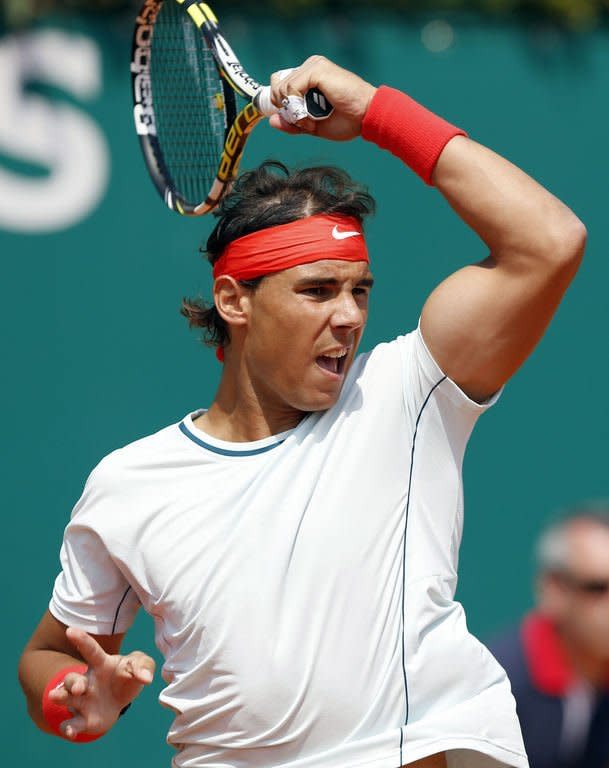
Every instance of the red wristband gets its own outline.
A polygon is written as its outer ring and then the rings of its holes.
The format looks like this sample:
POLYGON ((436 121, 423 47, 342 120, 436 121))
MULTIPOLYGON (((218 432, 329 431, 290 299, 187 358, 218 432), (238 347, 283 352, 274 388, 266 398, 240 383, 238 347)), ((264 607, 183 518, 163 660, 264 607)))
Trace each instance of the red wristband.
POLYGON ((395 89, 382 85, 378 89, 371 101, 362 123, 361 132, 362 137, 397 156, 426 182, 430 185, 433 171, 441 153, 450 139, 457 135, 467 135, 464 131, 449 123, 424 107, 407 95, 395 89))
POLYGON ((81 743, 89 742, 98 739, 102 734, 79 734, 71 739, 64 735, 60 729, 60 723, 75 716, 68 708, 49 699, 49 693, 62 685, 65 678, 69 673, 73 672, 81 674, 86 674, 88 667, 84 664, 80 664, 67 667, 61 670, 48 682, 43 694, 42 701, 42 713, 45 720, 55 734, 69 741, 81 743))

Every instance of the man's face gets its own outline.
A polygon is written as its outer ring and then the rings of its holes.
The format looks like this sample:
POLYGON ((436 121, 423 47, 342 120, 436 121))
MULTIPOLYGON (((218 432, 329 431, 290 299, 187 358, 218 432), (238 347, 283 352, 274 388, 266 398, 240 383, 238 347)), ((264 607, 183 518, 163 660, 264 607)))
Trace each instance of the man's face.
POLYGON ((258 398, 263 406, 279 412, 307 412, 327 409, 336 402, 360 341, 367 319, 369 295, 372 279, 367 263, 328 259, 295 267, 267 276, 249 298, 249 314, 243 348, 244 359, 258 398))
POLYGON ((567 530, 568 553, 567 568, 564 576, 546 576, 542 581, 542 596, 553 618, 566 637, 581 650, 590 654, 596 659, 609 661, 609 528, 595 521, 581 520, 572 523, 567 530))

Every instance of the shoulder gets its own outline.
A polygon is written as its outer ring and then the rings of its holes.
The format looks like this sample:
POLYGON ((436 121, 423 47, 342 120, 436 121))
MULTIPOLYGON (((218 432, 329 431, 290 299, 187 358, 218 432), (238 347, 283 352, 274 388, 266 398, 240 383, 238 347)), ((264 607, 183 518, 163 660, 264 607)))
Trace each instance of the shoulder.
POLYGON ((355 361, 354 368, 358 363, 360 374, 373 375, 377 373, 383 375, 390 371, 398 374, 412 385, 416 379, 433 384, 439 383, 447 378, 434 359, 428 349, 423 338, 420 327, 414 329, 391 340, 379 343, 368 352, 358 356, 355 361))
POLYGON ((348 373, 338 402, 333 410, 338 413, 345 408, 350 408, 356 404, 363 403, 370 407, 379 402, 389 408, 393 402, 398 409, 403 408, 404 376, 404 357, 402 345, 406 344, 413 333, 385 342, 380 342, 367 351, 361 352, 356 356, 348 373))
POLYGON ((182 443, 179 434, 179 423, 174 423, 151 434, 138 439, 116 449, 101 459, 91 472, 86 483, 85 490, 111 493, 120 489, 123 493, 131 478, 140 478, 143 470, 161 466, 171 452, 177 450, 182 443))
POLYGON ((150 499, 154 497, 159 484, 167 477, 166 469, 176 465, 175 454, 184 448, 178 424, 173 424, 147 436, 134 441, 109 453, 90 472, 81 495, 71 512, 71 529, 89 527, 101 530, 113 526, 119 526, 138 509, 148 508, 150 499))
POLYGON ((449 407, 461 410, 473 419, 497 401, 500 392, 484 403, 479 403, 472 400, 445 374, 431 353, 425 341, 419 323, 415 329, 388 342, 379 343, 370 352, 355 361, 359 364, 358 374, 376 382, 379 377, 385 380, 392 375, 401 383, 407 407, 419 409, 434 392, 449 407))
POLYGON ((354 361, 350 374, 352 380, 382 376, 393 373, 400 376, 404 360, 411 356, 413 347, 416 342, 417 329, 391 340, 378 343, 368 351, 358 354, 354 361))

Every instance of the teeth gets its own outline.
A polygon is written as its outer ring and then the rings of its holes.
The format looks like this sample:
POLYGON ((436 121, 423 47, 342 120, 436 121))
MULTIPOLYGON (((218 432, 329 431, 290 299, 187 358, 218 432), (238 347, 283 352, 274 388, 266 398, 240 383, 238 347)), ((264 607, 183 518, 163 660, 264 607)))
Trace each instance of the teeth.
POLYGON ((324 355, 325 357, 336 358, 340 358, 346 356, 348 351, 346 348, 345 350, 343 350, 331 353, 327 353, 324 355))

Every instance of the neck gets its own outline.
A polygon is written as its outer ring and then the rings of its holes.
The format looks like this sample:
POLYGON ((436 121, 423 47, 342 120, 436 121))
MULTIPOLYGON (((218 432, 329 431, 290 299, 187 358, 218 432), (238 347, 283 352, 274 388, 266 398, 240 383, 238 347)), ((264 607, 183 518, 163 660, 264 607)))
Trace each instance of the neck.
POLYGON ((289 406, 272 404, 257 389, 245 371, 235 371, 231 362, 227 360, 216 395, 209 409, 195 420, 194 424, 213 437, 231 442, 249 442, 265 438, 296 427, 306 414, 289 406))

